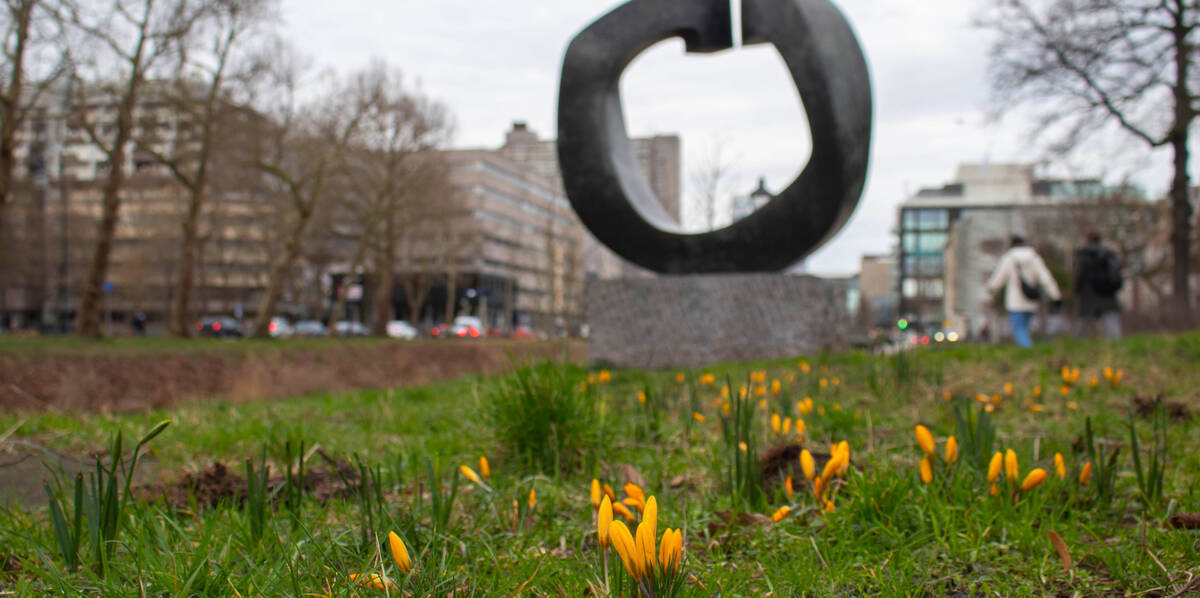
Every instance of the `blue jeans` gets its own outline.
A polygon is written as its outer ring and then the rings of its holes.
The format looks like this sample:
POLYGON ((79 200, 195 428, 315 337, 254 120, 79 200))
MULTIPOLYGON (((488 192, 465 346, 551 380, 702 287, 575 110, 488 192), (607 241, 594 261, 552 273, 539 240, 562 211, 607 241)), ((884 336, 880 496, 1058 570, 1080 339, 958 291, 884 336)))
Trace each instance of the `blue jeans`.
POLYGON ((1030 327, 1034 314, 1033 312, 1010 311, 1009 316, 1014 339, 1017 345, 1023 347, 1031 347, 1033 343, 1030 334, 1030 327))

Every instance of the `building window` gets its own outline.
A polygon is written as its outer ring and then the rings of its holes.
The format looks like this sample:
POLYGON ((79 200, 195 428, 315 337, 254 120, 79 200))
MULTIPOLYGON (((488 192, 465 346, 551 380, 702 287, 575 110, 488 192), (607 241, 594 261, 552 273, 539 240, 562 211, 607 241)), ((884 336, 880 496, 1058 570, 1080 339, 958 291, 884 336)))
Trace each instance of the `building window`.
POLYGON ((913 298, 917 297, 919 288, 917 279, 905 278, 902 282, 902 293, 905 298, 913 298))
POLYGON ((934 299, 941 299, 944 295, 944 290, 943 281, 939 279, 928 279, 920 281, 919 290, 922 297, 934 299))

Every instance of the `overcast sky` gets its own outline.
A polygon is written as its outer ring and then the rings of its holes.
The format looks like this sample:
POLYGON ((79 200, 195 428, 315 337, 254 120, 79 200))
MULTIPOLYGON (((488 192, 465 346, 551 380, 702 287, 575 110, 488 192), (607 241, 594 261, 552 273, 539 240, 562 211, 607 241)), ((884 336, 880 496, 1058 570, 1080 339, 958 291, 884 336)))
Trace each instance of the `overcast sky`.
MULTIPOLYGON (((500 3, 480 0, 282 0, 286 33, 319 66, 350 71, 377 56, 402 69, 425 93, 446 103, 456 116, 455 147, 498 147, 513 121, 524 121, 544 139, 555 136, 557 88, 562 55, 573 34, 621 2, 614 0, 506 0, 500 3)), ((891 248, 896 205, 917 188, 947 183, 962 162, 1035 162, 1042 155, 1027 141, 1028 123, 1013 115, 998 123, 988 117, 991 106, 987 75, 988 34, 971 25, 979 4, 969 0, 842 0, 839 4, 856 31, 867 57, 874 89, 875 123, 870 169, 865 193, 850 223, 827 245, 808 259, 809 270, 819 273, 856 272, 863 253, 885 253, 891 248)), ((717 148, 735 166, 731 186, 749 193, 762 175, 771 191, 786 187, 801 169, 810 147, 802 106, 780 58, 771 47, 754 46, 712 55, 685 55, 681 41, 671 39, 644 52, 627 71, 622 84, 629 134, 677 133, 683 138, 684 180, 717 148)), ((1080 175, 1117 177, 1129 175, 1159 194, 1167 183, 1166 156, 1126 151, 1118 146, 1056 168, 1080 175)), ((686 211, 685 225, 698 222, 686 211)), ((685 207, 691 197, 687 185, 683 199, 685 207)))

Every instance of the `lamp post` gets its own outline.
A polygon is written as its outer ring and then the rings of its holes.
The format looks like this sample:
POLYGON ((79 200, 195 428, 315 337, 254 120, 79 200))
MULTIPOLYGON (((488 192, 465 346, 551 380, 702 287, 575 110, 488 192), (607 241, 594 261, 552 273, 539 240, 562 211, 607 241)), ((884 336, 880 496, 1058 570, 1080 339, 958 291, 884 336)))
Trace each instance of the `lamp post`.
POLYGON ((766 204, 774 197, 765 187, 765 177, 760 177, 759 179, 757 188, 749 194, 752 204, 753 210, 757 210, 766 204))

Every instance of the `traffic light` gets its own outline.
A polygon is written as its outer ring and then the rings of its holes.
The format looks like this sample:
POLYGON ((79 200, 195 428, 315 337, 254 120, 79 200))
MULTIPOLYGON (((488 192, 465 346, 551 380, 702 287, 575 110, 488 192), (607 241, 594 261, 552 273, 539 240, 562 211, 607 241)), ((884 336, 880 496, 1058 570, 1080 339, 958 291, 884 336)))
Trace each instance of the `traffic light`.
POLYGON ((907 330, 909 323, 907 319, 901 318, 897 323, 897 328, 901 330, 907 330))

